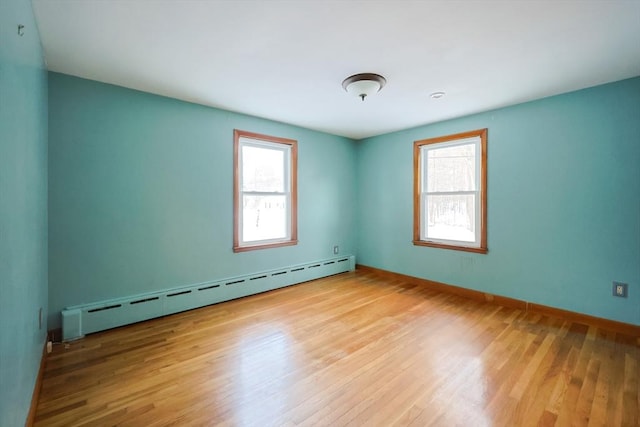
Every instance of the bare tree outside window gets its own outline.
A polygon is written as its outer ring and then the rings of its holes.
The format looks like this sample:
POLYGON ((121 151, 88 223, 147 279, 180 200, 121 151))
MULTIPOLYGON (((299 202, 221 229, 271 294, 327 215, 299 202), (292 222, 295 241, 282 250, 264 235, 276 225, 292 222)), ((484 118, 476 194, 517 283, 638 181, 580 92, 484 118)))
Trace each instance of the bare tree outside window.
POLYGON ((414 142, 414 244, 480 252, 487 252, 486 242, 486 129, 414 142))
POLYGON ((234 138, 234 251, 239 252, 256 249, 297 244, 297 183, 297 141, 235 130, 234 138))

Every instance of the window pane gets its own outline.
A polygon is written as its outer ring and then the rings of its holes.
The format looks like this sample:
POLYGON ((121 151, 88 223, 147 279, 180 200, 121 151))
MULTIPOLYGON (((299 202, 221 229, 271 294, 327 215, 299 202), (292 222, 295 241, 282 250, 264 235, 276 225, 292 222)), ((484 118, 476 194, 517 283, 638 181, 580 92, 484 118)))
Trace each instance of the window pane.
POLYGON ((454 195, 438 196, 430 195, 425 198, 425 209, 427 213, 426 222, 426 235, 427 239, 442 239, 466 242, 473 242, 476 240, 475 235, 475 195, 454 195))
POLYGON ((242 187, 242 191, 279 192, 285 192, 285 178, 284 173, 285 151, 283 150, 265 148, 246 145, 242 147, 242 168, 243 174, 242 187))
POLYGON ((287 212, 286 208, 287 200, 287 196, 267 196, 243 195, 243 225, 242 229, 243 237, 243 241, 249 242, 254 241, 276 239, 282 239, 287 237, 287 212))
POLYGON ((476 144, 468 144, 427 150, 427 192, 433 192, 456 191, 476 191, 476 144))

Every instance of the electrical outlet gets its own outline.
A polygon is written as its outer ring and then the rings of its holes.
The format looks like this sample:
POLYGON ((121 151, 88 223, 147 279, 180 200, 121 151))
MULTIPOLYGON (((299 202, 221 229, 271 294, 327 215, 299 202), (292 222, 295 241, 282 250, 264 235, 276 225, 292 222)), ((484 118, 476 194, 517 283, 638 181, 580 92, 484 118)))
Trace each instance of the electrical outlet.
POLYGON ((628 284, 614 281, 613 284, 613 295, 619 297, 627 298, 628 292, 628 284))
POLYGON ((336 244, 333 248, 333 253, 337 255, 338 253, 339 255, 339 246, 337 245, 336 244))

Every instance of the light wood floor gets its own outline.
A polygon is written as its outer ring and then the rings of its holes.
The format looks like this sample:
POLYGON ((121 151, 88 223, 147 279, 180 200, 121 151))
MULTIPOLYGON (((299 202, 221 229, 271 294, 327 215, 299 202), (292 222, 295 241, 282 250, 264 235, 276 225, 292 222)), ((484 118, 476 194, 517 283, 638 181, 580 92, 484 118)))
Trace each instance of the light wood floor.
POLYGON ((612 332, 441 293, 360 271, 332 277, 89 336, 74 343, 56 345, 48 358, 36 419, 36 426, 126 425, 131 426, 165 426, 226 425, 249 426, 340 425, 485 426, 555 425, 640 426, 640 339, 612 332))

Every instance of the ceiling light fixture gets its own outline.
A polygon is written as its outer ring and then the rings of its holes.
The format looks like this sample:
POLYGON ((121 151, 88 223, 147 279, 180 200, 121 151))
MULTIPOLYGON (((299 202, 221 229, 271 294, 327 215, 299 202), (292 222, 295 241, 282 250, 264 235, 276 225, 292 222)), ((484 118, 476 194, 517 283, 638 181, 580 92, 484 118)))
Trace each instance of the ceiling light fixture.
POLYGON ((386 79, 380 75, 372 73, 362 73, 360 74, 353 75, 345 79, 342 83, 343 88, 349 93, 358 96, 364 101, 365 97, 376 93, 382 89, 386 83, 386 79))
POLYGON ((445 96, 445 92, 439 91, 438 92, 434 92, 429 95, 432 99, 440 99, 444 97, 445 96))

